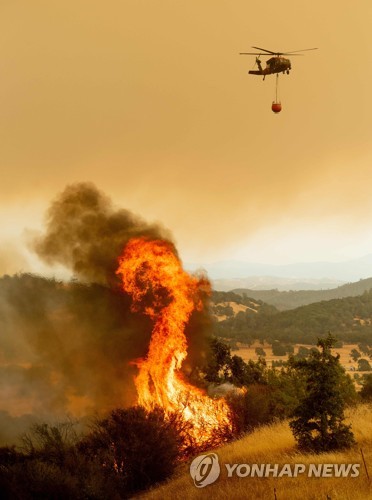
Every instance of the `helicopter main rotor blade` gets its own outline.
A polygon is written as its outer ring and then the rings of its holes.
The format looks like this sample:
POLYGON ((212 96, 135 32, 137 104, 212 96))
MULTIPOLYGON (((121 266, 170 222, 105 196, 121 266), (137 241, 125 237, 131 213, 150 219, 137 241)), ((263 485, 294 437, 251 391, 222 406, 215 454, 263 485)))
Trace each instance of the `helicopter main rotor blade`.
POLYGON ((317 50, 319 48, 315 48, 303 49, 294 51, 286 52, 275 52, 265 49, 253 46, 253 48, 258 49, 256 50, 264 51, 264 53, 260 52, 261 53, 242 52, 238 54, 243 55, 247 55, 266 56, 270 56, 268 55, 277 56, 287 55, 292 56, 302 56, 305 54, 298 54, 301 52, 309 51, 313 50, 317 50))
POLYGON ((253 46, 251 47, 262 51, 263 51, 266 53, 279 56, 282 55, 294 55, 299 52, 309 51, 313 50, 317 50, 319 48, 313 48, 297 50, 296 51, 278 52, 270 51, 270 50, 253 46))
POLYGON ((291 55, 298 52, 302 52, 307 51, 316 50, 319 48, 311 48, 307 49, 303 49, 289 52, 287 52, 281 54, 287 55, 291 55))
POLYGON ((278 52, 275 52, 265 49, 253 46, 252 47, 252 48, 256 48, 255 49, 263 51, 270 54, 277 55, 282 54, 278 52))
MULTIPOLYGON (((287 55, 286 53, 277 53, 273 54, 261 53, 249 53, 245 52, 243 53, 239 53, 239 55, 252 55, 268 57, 272 55, 273 56, 287 55)), ((298 56, 302 56, 305 54, 298 54, 294 53, 296 54, 288 54, 288 55, 289 55, 298 56)))

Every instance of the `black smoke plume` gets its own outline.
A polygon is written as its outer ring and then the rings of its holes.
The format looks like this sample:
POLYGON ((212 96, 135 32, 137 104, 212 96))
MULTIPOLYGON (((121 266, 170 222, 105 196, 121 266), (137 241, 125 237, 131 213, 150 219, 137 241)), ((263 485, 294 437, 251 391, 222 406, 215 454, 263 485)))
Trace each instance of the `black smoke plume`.
POLYGON ((151 238, 158 238, 171 241, 170 233, 158 224, 148 224, 138 216, 125 209, 115 209, 109 198, 97 189, 92 183, 79 183, 67 186, 60 196, 52 203, 47 215, 46 230, 45 234, 36 239, 33 246, 38 256, 49 264, 59 263, 71 269, 78 278, 85 281, 111 285, 115 279, 115 271, 117 267, 117 260, 128 240, 133 237, 143 236, 151 238))

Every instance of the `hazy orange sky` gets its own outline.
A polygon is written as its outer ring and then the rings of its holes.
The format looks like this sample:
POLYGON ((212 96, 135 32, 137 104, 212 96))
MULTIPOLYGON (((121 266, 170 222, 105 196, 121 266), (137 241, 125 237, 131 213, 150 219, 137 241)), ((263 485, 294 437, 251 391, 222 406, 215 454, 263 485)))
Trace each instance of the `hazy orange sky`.
POLYGON ((30 232, 41 228, 48 204, 69 182, 92 181, 119 205, 140 214, 150 222, 160 221, 173 232, 181 255, 185 261, 209 261, 232 258, 251 261, 288 262, 311 260, 340 260, 372 253, 372 200, 370 183, 372 163, 372 46, 371 39, 372 5, 370 1, 288 1, 255 3, 238 0, 187 0, 127 1, 67 0, 63 2, 6 0, 0 4, 0 160, 1 182, 0 273, 42 269, 36 258, 25 249, 30 232), (320 49, 292 59, 293 73, 279 77, 283 112, 276 116, 270 110, 275 93, 274 76, 263 79, 248 75, 255 58, 238 55, 253 45, 283 52, 316 46, 320 49))

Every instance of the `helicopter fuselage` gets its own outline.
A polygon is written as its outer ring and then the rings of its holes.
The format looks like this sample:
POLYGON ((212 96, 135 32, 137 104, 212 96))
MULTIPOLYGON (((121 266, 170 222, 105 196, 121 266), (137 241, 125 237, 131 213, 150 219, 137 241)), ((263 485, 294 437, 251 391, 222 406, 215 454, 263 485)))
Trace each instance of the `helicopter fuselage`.
POLYGON ((286 72, 288 73, 291 68, 291 64, 290 60, 284 57, 280 56, 274 56, 266 61, 266 67, 263 69, 258 58, 256 61, 260 70, 253 70, 249 71, 249 74, 260 75, 265 75, 286 72))

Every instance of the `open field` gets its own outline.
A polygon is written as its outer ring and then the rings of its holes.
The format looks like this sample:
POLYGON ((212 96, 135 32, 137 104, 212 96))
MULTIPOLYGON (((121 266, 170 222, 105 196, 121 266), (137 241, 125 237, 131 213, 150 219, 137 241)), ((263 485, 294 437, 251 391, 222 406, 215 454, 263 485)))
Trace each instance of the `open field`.
POLYGON ((372 498, 372 481, 367 479, 360 451, 362 447, 370 477, 372 476, 372 406, 362 405, 348 412, 348 420, 351 424, 357 443, 355 447, 347 451, 317 455, 300 453, 295 447, 295 443, 287 422, 279 423, 261 428, 237 441, 214 450, 218 455, 222 473, 214 484, 198 489, 194 485, 189 473, 189 464, 185 464, 180 467, 174 479, 170 480, 165 484, 141 496, 144 499, 179 500, 196 499, 246 499, 251 500, 274 499, 274 487, 276 491, 277 500, 317 500, 329 498, 333 500, 367 500, 372 498), (307 471, 309 464, 360 464, 360 475, 356 477, 307 477, 307 473, 296 477, 269 478, 251 477, 228 477, 225 464, 304 464, 307 471))
MULTIPOLYGON (((258 356, 254 350, 258 347, 262 347, 266 354, 265 358, 269 366, 271 366, 272 361, 286 361, 288 356, 273 356, 271 345, 266 343, 263 345, 257 341, 250 346, 238 343, 238 350, 234 350, 233 353, 241 357, 246 362, 250 359, 256 361, 258 360, 258 356)), ((357 371, 358 363, 353 361, 350 357, 350 351, 353 349, 359 350, 358 344, 344 344, 344 346, 340 348, 333 348, 333 353, 340 355, 340 364, 348 371, 357 371)), ((294 347, 294 354, 297 354, 299 347, 302 346, 308 348, 317 347, 313 345, 297 344, 294 347)), ((364 372, 356 372, 362 374, 364 372)), ((362 355, 363 358, 368 358, 362 355)))

